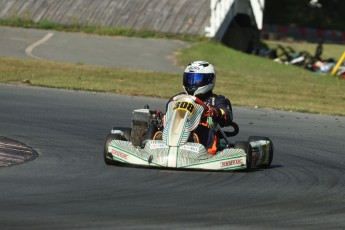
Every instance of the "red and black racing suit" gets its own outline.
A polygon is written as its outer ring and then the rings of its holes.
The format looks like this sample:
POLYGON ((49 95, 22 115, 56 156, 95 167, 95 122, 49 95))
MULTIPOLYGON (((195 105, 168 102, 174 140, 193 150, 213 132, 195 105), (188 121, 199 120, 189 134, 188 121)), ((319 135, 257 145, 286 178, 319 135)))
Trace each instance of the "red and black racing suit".
MULTIPOLYGON (((211 128, 207 121, 207 117, 210 116, 212 117, 214 122, 218 123, 222 127, 229 126, 233 119, 232 108, 231 104, 228 98, 227 98, 222 95, 216 95, 211 92, 198 98, 200 99, 210 108, 207 114, 205 113, 201 118, 199 126, 196 128, 195 133, 197 134, 200 144, 204 145, 208 152, 213 155, 217 153, 217 147, 219 143, 219 139, 220 139, 215 130, 211 128)), ((174 96, 180 95, 186 93, 181 93, 174 96)), ((173 97, 168 101, 167 106, 169 103, 173 97)))

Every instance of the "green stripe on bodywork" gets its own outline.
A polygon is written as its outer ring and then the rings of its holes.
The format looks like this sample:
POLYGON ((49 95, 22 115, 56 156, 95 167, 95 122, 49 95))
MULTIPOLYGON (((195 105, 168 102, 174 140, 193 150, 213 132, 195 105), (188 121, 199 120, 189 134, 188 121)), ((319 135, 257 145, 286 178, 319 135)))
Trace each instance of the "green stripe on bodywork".
MULTIPOLYGON (((144 161, 148 161, 146 160, 145 159, 138 156, 139 155, 134 155, 128 151, 124 150, 126 149, 120 148, 117 144, 116 146, 111 144, 112 143, 111 141, 110 146, 111 146, 128 154, 144 161)), ((113 157, 114 158, 118 158, 116 157, 115 157, 111 154, 113 157)), ((127 162, 125 161, 121 160, 124 162, 127 162)))

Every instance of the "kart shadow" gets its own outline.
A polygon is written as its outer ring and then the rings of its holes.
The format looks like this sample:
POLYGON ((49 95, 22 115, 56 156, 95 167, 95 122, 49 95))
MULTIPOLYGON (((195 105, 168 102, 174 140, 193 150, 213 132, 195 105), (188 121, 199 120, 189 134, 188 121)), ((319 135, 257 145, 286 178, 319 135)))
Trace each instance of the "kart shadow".
POLYGON ((272 166, 265 168, 261 168, 263 167, 249 169, 233 170, 215 170, 197 169, 193 169, 173 168, 164 168, 151 166, 133 165, 125 163, 117 162, 117 163, 112 165, 112 166, 119 167, 131 168, 144 169, 156 170, 161 171, 184 172, 188 171, 193 172, 204 172, 223 173, 250 173, 259 171, 270 170, 277 168, 280 168, 285 166, 279 165, 270 165, 272 166))

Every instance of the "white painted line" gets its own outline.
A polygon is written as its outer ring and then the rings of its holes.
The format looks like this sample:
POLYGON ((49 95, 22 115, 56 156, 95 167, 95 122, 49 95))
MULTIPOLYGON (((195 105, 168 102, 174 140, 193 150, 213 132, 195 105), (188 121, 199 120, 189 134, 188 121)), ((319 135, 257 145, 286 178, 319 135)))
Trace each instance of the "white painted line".
POLYGON ((40 57, 36 56, 33 54, 32 53, 33 49, 46 42, 55 34, 53 33, 49 33, 44 36, 44 37, 37 41, 32 44, 25 49, 25 53, 29 56, 36 59, 43 59, 40 57))

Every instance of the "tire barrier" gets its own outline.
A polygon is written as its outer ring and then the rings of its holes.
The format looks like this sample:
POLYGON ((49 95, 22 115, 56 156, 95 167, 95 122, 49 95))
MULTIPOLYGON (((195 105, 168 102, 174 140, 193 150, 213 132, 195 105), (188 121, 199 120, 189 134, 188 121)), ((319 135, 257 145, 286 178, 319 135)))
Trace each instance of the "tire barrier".
POLYGON ((271 25, 265 24, 262 29, 261 34, 263 38, 277 40, 287 38, 292 38, 296 40, 303 40, 312 42, 316 42, 321 39, 328 42, 345 43, 345 32, 333 30, 326 30, 311 28, 298 27, 294 26, 275 25, 271 25))

